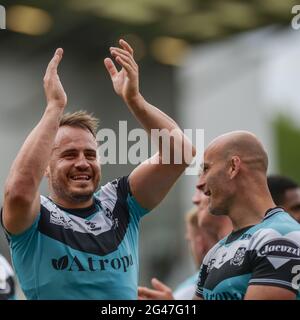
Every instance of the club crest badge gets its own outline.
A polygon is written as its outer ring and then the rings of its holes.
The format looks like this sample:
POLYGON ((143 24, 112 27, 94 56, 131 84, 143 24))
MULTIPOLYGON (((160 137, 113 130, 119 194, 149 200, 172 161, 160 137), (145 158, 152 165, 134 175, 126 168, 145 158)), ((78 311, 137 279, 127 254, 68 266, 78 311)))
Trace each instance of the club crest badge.
POLYGON ((233 258, 231 259, 230 264, 232 265, 241 266, 243 262, 245 257, 246 249, 245 247, 241 247, 239 248, 238 248, 233 258))

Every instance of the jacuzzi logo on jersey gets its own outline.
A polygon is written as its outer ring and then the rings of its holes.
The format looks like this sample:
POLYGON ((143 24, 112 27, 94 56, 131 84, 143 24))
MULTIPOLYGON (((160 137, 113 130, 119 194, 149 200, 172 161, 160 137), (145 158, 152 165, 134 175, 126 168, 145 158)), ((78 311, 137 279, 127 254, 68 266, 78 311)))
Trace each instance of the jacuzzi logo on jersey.
POLYGON ((132 255, 120 257, 121 258, 107 259, 95 259, 90 257, 86 259, 80 259, 76 256, 72 257, 64 256, 57 259, 52 259, 52 266, 55 270, 76 271, 88 271, 92 272, 99 271, 104 271, 108 269, 118 270, 122 270, 123 272, 127 272, 128 268, 133 265, 133 260, 132 255))
POLYGON ((259 256, 272 256, 284 258, 295 259, 300 259, 300 249, 299 245, 287 239, 272 239, 264 244, 260 249, 258 253, 259 256))

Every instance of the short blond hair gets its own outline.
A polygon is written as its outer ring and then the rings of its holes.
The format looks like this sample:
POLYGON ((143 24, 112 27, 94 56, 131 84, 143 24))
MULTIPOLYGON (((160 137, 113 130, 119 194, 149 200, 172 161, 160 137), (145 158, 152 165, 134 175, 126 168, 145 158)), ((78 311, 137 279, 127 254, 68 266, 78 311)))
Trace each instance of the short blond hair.
POLYGON ((88 130, 92 133, 94 137, 96 137, 98 125, 99 125, 99 120, 93 116, 94 115, 88 113, 85 111, 80 110, 73 113, 67 113, 63 115, 60 121, 59 126, 60 127, 64 126, 77 127, 88 130))

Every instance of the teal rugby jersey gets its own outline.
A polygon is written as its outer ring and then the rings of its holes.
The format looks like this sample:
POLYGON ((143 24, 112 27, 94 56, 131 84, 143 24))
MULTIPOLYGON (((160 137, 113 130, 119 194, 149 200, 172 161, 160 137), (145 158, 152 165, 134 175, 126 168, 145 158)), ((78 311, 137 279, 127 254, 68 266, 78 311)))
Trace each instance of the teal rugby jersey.
POLYGON ((300 265, 300 226, 290 215, 280 208, 269 209, 261 223, 234 232, 216 244, 206 255, 200 270, 197 288, 196 295, 204 299, 213 300, 239 300, 243 299, 249 285, 266 285, 282 287, 291 290, 297 294, 299 300, 300 265))
POLYGON ((27 230, 19 235, 8 235, 14 268, 27 299, 137 299, 138 263, 138 242, 139 220, 147 211, 140 206, 131 194, 127 176, 106 184, 94 196, 94 203, 90 208, 71 210, 60 207, 48 198, 41 196, 41 210, 34 224, 27 230))

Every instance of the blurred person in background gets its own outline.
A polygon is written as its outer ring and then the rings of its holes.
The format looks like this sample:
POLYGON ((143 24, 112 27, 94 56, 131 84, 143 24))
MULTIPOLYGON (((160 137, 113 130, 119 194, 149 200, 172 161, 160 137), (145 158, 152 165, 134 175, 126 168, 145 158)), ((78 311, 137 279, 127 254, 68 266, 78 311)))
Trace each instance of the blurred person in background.
POLYGON ((3 255, 0 254, 0 300, 14 300, 16 299, 15 292, 15 286, 14 273, 10 265, 3 255))
POLYGON ((279 175, 270 175, 268 178, 268 186, 270 190, 273 199, 276 205, 282 207, 296 220, 300 223, 300 188, 298 184, 290 178, 285 176, 279 175))
POLYGON ((186 240, 188 241, 190 250, 194 261, 197 272, 184 281, 175 289, 173 294, 171 289, 162 282, 155 278, 152 279, 152 283, 153 289, 143 287, 139 287, 139 299, 154 299, 167 300, 171 299, 182 300, 191 300, 195 293, 200 267, 206 254, 211 248, 215 244, 232 230, 231 220, 225 216, 213 216, 208 211, 208 198, 202 191, 197 189, 193 197, 193 202, 196 206, 187 213, 185 218, 186 232, 186 240))
POLYGON ((104 62, 112 81, 115 92, 122 97, 129 109, 148 133, 153 129, 164 129, 170 134, 174 129, 177 133, 169 147, 171 158, 168 163, 162 161, 163 144, 159 144, 159 150, 150 161, 146 161, 135 168, 131 174, 108 183, 95 193, 101 178, 100 162, 97 156, 96 119, 84 112, 62 115, 68 100, 56 70, 63 56, 63 49, 57 49, 47 68, 44 80, 44 86, 47 102, 46 109, 40 121, 27 138, 20 150, 10 170, 6 183, 2 219, 3 225, 9 238, 13 263, 22 288, 28 299, 137 299, 138 261, 138 231, 140 218, 160 203, 195 155, 195 150, 174 121, 158 109, 148 103, 139 92, 138 67, 133 57, 133 50, 126 41, 119 40, 120 48, 110 48, 111 55, 122 68, 119 72, 111 59, 107 57, 104 62), (40 196, 39 188, 43 175, 47 176, 50 193, 49 197, 40 196), (184 158, 180 163, 174 161, 176 153, 190 155, 189 159, 184 158))
MULTIPOLYGON (((186 233, 185 237, 189 247, 197 272, 188 278, 184 281, 175 289, 173 294, 175 299, 178 300, 184 299, 185 300, 190 300, 193 296, 196 287, 198 276, 199 270, 203 259, 206 253, 210 247, 210 242, 208 236, 211 236, 213 242, 216 234, 210 233, 207 237, 205 228, 201 227, 198 223, 198 211, 197 207, 194 207, 186 214, 185 219, 185 223, 186 233)), ((216 240, 213 244, 217 242, 216 240)))

